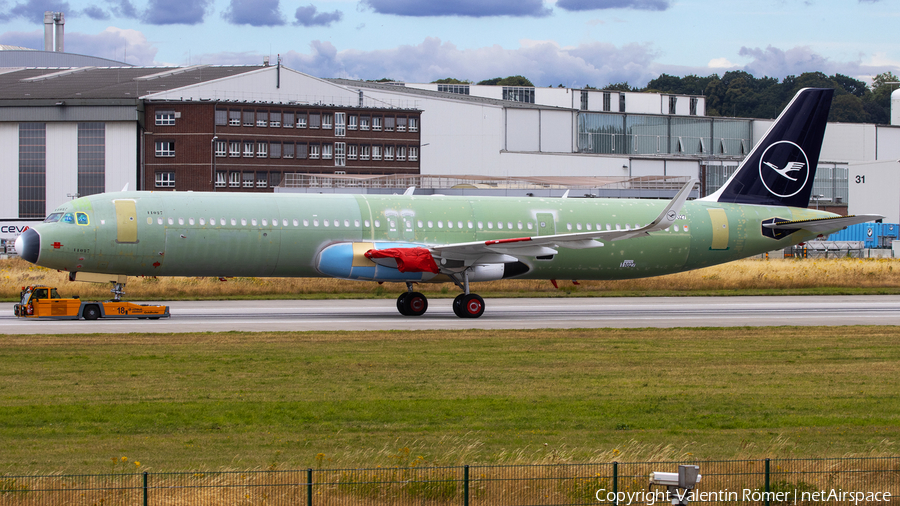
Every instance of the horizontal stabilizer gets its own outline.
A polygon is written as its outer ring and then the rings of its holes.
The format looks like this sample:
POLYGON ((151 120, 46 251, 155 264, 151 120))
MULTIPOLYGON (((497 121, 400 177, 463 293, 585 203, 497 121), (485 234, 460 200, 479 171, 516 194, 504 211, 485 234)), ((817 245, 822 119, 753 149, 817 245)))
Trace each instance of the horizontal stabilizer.
POLYGON ((775 230, 804 230, 818 234, 830 234, 841 230, 851 225, 883 219, 885 217, 878 215, 851 215, 817 219, 785 221, 780 221, 776 223, 764 223, 762 227, 775 230))

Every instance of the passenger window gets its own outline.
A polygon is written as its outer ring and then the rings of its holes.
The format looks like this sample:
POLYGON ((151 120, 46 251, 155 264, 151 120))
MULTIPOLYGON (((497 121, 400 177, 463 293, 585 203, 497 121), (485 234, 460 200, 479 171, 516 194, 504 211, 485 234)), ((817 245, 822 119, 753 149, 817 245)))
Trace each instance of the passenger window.
POLYGON ((323 226, 325 227, 329 227, 330 225, 330 224, 329 220, 323 220, 323 226))
POLYGON ((344 220, 344 227, 350 228, 350 224, 349 220, 344 220))
POLYGON ((339 228, 340 224, 339 220, 334 220, 334 226, 339 228))
POLYGON ((518 231, 523 229, 523 224, 520 220, 517 224, 518 231))
POLYGON ((529 222, 528 224, 527 222, 527 226, 528 230, 532 230, 533 228, 533 223, 529 222))
POLYGON ((375 220, 374 222, 375 228, 380 228, 380 220, 375 220))
MULTIPOLYGON (((458 228, 462 229, 463 227, 463 223, 462 221, 458 221, 457 224, 458 228)), ((471 229, 471 226, 470 227, 471 229)))
POLYGON ((241 224, 242 226, 246 226, 247 224, 247 220, 244 218, 241 219, 241 224))
POLYGON ((251 225, 255 227, 256 225, 257 227, 257 220, 255 219, 251 219, 251 225))
POLYGON ((163 220, 161 217, 157 219, 157 223, 160 225, 163 225, 163 220))
POLYGON ((67 213, 63 216, 62 221, 65 223, 73 224, 75 221, 74 215, 71 213, 67 213))
POLYGON ((443 223, 442 221, 438 221, 438 228, 442 229, 443 227, 443 223))
POLYGON ((368 220, 364 220, 364 225, 366 228, 370 228, 370 223, 372 223, 368 220))
POLYGON ((433 228, 433 222, 429 220, 427 223, 427 225, 429 229, 433 228))
POLYGON ((488 229, 493 229, 493 222, 488 222, 488 229))
POLYGON ((294 227, 298 227, 299 225, 299 223, 297 219, 293 219, 293 225, 294 227))
POLYGON ((479 230, 483 229, 483 223, 479 221, 477 224, 477 226, 479 230))
POLYGON ((205 219, 203 218, 199 218, 199 222, 201 226, 204 225, 205 225, 205 219))
POLYGON ((195 222, 194 218, 189 218, 189 225, 194 225, 195 223, 195 222))
POLYGON ((586 223, 586 229, 590 231, 592 229, 592 225, 588 223, 587 225, 586 223))
POLYGON ((571 231, 572 229, 572 225, 571 223, 567 223, 567 230, 571 231))
POLYGON ((354 220, 354 226, 355 228, 359 228, 360 226, 360 221, 358 220, 354 220))
POLYGON ((447 227, 448 229, 452 229, 453 228, 453 224, 452 221, 448 221, 447 223, 447 227))
POLYGON ((168 218, 168 225, 174 225, 174 221, 172 217, 168 218))
POLYGON ((417 223, 417 227, 419 228, 423 228, 423 222, 420 220, 418 220, 417 223))
POLYGON ((582 230, 582 225, 581 223, 577 223, 576 225, 576 229, 578 230, 582 230))
POLYGON ((473 223, 472 221, 468 221, 467 224, 469 229, 472 229, 473 227, 473 223))
POLYGON ((499 229, 503 229, 503 224, 502 222, 498 222, 497 224, 497 228, 499 229))
POLYGON ((313 225, 314 227, 318 227, 319 225, 319 221, 318 219, 314 219, 313 221, 313 225))
POLYGON ((178 221, 179 225, 184 225, 184 220, 183 218, 179 218, 178 221))
POLYGON ((304 219, 303 221, 303 225, 304 227, 308 227, 309 226, 309 222, 308 219, 304 219))

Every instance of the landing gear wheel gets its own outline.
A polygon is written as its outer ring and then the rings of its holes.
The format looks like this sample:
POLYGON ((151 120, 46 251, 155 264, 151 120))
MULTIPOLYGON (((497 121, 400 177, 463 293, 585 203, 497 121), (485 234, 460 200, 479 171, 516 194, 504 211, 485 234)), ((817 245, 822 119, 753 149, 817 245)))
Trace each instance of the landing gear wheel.
POLYGON ((463 317, 470 318, 478 318, 483 314, 485 307, 483 298, 476 294, 471 294, 471 293, 464 296, 461 301, 461 312, 463 317))
POLYGON ((407 310, 408 306, 406 301, 411 292, 405 292, 400 295, 397 300, 397 308, 401 315, 408 316, 407 310))
POLYGON ((457 295, 452 304, 452 308, 454 313, 457 317, 463 318, 467 316, 463 312, 463 308, 462 299, 467 295, 463 294, 457 295))
POLYGON ((428 304, 426 296, 418 292, 410 292, 406 300, 407 312, 407 316, 422 316, 427 310, 428 304))
POLYGON ((427 310, 428 304, 426 296, 418 292, 407 292, 399 296, 397 302, 398 311, 405 316, 422 316, 427 310))

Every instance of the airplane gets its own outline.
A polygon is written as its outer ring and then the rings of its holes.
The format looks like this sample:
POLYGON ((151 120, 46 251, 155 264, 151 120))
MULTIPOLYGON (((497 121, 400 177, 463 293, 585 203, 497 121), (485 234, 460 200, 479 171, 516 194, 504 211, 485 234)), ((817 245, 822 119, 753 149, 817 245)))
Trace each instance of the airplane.
POLYGON ((397 298, 397 309, 403 316, 421 316, 428 310, 428 299, 413 288, 416 283, 454 282, 462 291, 452 302, 453 313, 462 318, 480 318, 486 306, 482 297, 470 291, 470 283, 508 278, 606 280, 646 277, 692 270, 781 249, 879 217, 875 215, 843 216, 807 208, 833 93, 831 89, 806 89, 800 90, 722 188, 707 197, 686 201, 697 180, 687 182, 672 200, 444 196, 390 195, 252 194, 230 193, 127 191, 86 196, 60 205, 40 224, 20 235, 15 244, 23 259, 36 264, 69 272, 72 281, 112 275, 117 295, 123 289, 127 276, 324 277, 381 282, 404 282, 408 289, 397 298))

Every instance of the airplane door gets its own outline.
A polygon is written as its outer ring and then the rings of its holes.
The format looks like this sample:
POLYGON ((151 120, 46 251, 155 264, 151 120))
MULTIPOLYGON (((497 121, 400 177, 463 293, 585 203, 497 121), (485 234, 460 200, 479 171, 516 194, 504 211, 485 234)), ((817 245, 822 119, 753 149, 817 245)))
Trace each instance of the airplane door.
POLYGON ((554 217, 552 213, 536 213, 537 227, 538 236, 552 235, 556 233, 555 222, 554 217))
POLYGON ((714 209, 707 209, 710 216, 712 231, 712 238, 710 250, 728 250, 729 234, 728 221, 726 213, 724 209, 714 209))
POLYGON ((137 223, 136 204, 135 200, 114 200, 116 216, 117 232, 116 242, 119 243, 133 244, 138 242, 137 233, 137 223))

